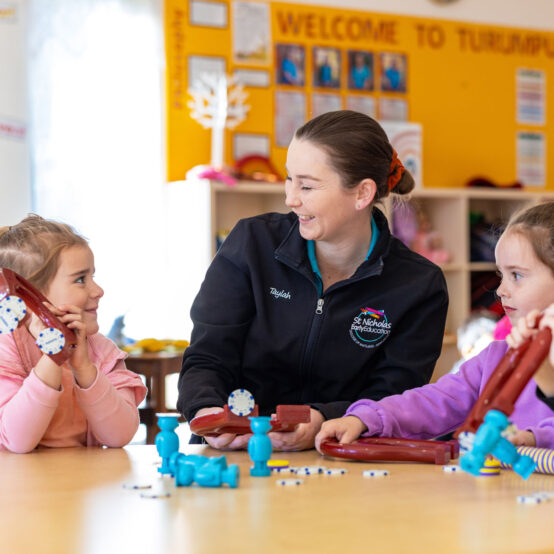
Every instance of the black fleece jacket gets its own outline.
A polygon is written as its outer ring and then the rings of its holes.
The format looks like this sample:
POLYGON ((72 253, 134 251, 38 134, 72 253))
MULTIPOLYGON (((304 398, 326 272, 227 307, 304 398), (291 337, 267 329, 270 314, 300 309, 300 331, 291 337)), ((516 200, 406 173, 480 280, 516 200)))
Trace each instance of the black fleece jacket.
POLYGON ((239 221, 214 258, 190 312, 194 325, 190 345, 185 352, 179 380, 178 409, 189 421, 200 408, 224 405, 230 392, 237 388, 245 388, 252 392, 263 416, 271 414, 277 404, 310 404, 328 419, 342 416, 351 403, 361 398, 378 399, 426 384, 430 379, 442 345, 448 301, 445 278, 437 266, 407 248, 390 233, 386 219, 378 209, 373 212, 380 234, 371 254, 349 279, 336 283, 319 295, 308 257, 306 242, 299 234, 297 215, 270 213, 239 221))

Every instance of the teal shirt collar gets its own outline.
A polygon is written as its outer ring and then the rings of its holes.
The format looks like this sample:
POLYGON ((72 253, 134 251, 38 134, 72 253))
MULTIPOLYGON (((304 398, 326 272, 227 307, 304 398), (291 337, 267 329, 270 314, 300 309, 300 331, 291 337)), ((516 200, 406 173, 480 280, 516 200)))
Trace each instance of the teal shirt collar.
MULTIPOLYGON (((308 256, 311 266, 312 270, 316 277, 316 282, 318 286, 318 291, 320 296, 322 293, 322 279, 315 254, 315 242, 312 240, 307 240, 307 248, 308 256)), ((372 237, 368 252, 366 256, 365 260, 367 260, 371 254, 378 239, 380 234, 374 218, 372 215, 371 222, 371 227, 372 237)))

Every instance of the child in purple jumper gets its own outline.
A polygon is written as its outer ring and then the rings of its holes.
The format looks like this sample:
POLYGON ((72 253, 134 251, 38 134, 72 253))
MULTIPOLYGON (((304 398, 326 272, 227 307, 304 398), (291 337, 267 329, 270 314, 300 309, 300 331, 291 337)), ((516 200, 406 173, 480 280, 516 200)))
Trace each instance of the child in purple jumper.
MULTIPOLYGON (((316 438, 316 448, 324 439, 335 438, 342 443, 350 443, 361 435, 429 439, 454 431, 463 423, 491 375, 511 344, 516 345, 532 331, 525 331, 534 321, 521 325, 519 333, 514 331, 508 341, 495 341, 479 354, 462 365, 458 373, 445 375, 435 383, 375 401, 370 399, 359 400, 349 407, 344 417, 324 422, 316 438)), ((544 310, 554 302, 554 201, 531 207, 513 216, 495 248, 496 261, 501 280, 497 293, 513 325, 534 310, 544 310)), ((554 412, 533 378, 523 389, 510 420, 520 429, 510 440, 516 445, 554 448, 554 412)), ((541 388, 548 387, 554 380, 552 365, 553 359, 536 374, 541 388)), ((550 307, 546 312, 544 325, 552 325, 550 307)), ((554 394, 554 388, 545 391, 547 397, 554 394)))

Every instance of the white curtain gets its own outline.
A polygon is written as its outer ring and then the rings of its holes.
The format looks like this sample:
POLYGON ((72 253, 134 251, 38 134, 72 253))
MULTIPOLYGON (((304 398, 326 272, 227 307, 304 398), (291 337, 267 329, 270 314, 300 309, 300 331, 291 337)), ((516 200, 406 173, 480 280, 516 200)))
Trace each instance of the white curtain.
POLYGON ((153 337, 189 338, 188 313, 175 313, 170 284, 177 278, 167 275, 171 257, 183 254, 169 251, 169 220, 168 187, 164 180, 163 99, 163 60, 162 0, 29 0, 30 98, 34 198, 33 210, 40 215, 69 223, 88 238, 95 255, 97 280, 106 292, 99 309, 100 331, 107 333, 115 316, 126 314, 126 335, 136 338, 153 337))

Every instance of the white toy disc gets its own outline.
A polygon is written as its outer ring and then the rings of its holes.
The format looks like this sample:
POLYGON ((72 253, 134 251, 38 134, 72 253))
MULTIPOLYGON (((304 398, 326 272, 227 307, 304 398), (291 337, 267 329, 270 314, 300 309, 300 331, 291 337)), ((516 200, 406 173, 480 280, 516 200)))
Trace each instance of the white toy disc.
POLYGON ((11 311, 6 310, 0 308, 0 334, 13 332, 18 325, 19 321, 15 314, 11 311))
POLYGON ((48 355, 53 355, 61 352, 65 344, 65 337, 58 329, 52 328, 47 328, 42 331, 37 338, 36 343, 42 352, 48 355))
POLYGON ((386 470, 377 469, 373 470, 364 470, 362 474, 364 478, 371 478, 388 476, 389 474, 390 473, 386 470))
POLYGON ((0 310, 5 310, 13 312, 20 322, 25 316, 27 312, 27 308, 25 302, 19 297, 15 295, 9 295, 0 300, 0 310))
POLYGON ((245 416, 251 413, 255 405, 254 397, 250 392, 245 389, 237 389, 231 393, 228 398, 228 406, 232 413, 239 416, 245 416))
POLYGON ((303 484, 303 479, 281 479, 276 481, 276 485, 281 486, 297 486, 303 484))

